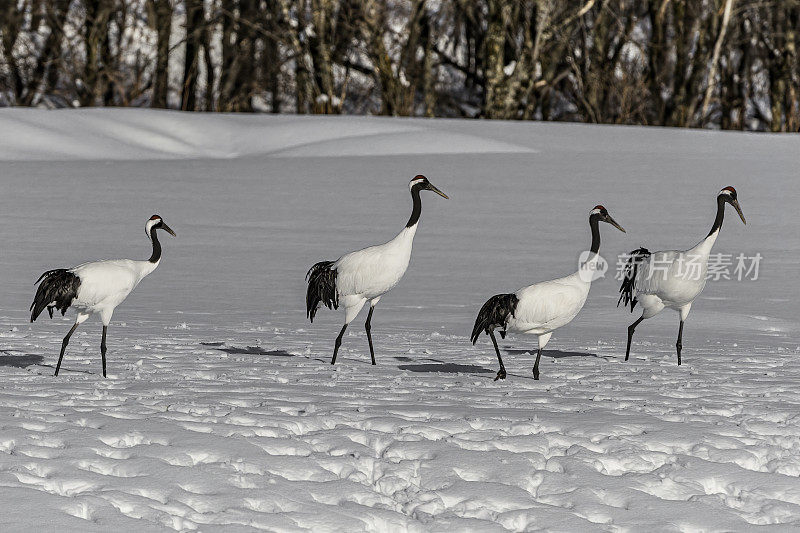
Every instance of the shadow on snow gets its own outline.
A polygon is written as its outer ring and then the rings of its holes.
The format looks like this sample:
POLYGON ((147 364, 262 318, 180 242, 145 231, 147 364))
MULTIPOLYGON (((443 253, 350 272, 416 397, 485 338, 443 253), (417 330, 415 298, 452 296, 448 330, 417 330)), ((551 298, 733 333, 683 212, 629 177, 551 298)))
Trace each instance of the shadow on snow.
MULTIPOLYGON (((557 350, 543 350, 542 357, 551 357, 557 359, 572 357, 599 357, 598 354, 585 352, 573 352, 557 350)), ((529 354, 535 357, 536 353, 536 349, 527 350, 517 349, 503 349, 504 354, 509 355, 520 355, 529 354)))
MULTIPOLYGON (((494 371, 477 365, 469 365, 453 363, 447 363, 433 359, 425 359, 432 363, 407 364, 398 365, 398 369, 414 372, 433 373, 494 373, 494 371)), ((395 357, 395 359, 402 361, 412 361, 412 359, 407 357, 395 357)))
MULTIPOLYGON (((8 351, 4 350, 0 350, 0 367, 6 367, 25 368, 31 366, 39 366, 41 367, 55 369, 55 365, 43 363, 44 357, 40 355, 33 354, 21 355, 13 355, 8 351)), ((62 366, 61 373, 77 373, 92 374, 96 372, 86 370, 63 368, 62 366)))
POLYGON ((241 355, 262 355, 282 357, 292 357, 296 355, 283 350, 265 350, 261 347, 255 346, 237 347, 239 346, 224 346, 224 343, 210 342, 203 342, 202 345, 215 348, 216 349, 230 354, 241 355))
POLYGON ((7 350, 0 350, 0 367, 10 367, 23 368, 28 366, 40 364, 43 360, 43 356, 31 354, 25 355, 11 355, 7 350))

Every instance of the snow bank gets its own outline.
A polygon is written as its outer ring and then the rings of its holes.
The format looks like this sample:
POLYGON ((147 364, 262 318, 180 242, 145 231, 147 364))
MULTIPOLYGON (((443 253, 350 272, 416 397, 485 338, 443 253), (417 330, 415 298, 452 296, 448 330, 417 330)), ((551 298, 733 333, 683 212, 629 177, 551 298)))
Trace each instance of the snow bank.
POLYGON ((410 121, 348 117, 344 120, 333 117, 294 117, 263 115, 230 115, 130 109, 88 109, 74 110, 0 109, 0 160, 118 160, 196 158, 232 158, 244 156, 269 155, 300 157, 309 156, 476 153, 532 152, 531 148, 472 135, 456 134, 445 137, 432 132, 424 121, 410 121))
POLYGON ((142 110, 37 111, 0 110, 2 168, 0 346, 0 530, 5 531, 532 531, 786 531, 800 529, 800 324, 794 277, 800 265, 795 203, 800 194, 798 137, 555 124, 330 117, 196 115, 142 110), (509 379, 494 383, 497 362, 489 339, 472 346, 467 339, 477 310, 490 295, 572 272, 589 241, 588 212, 602 202, 629 233, 603 227, 600 253, 609 259, 643 245, 653 249, 691 246, 706 234, 714 219, 716 192, 729 183, 735 186, 749 225, 727 216, 714 252, 764 256, 757 281, 710 281, 685 322, 682 367, 674 363, 678 316, 669 311, 638 326, 630 361, 624 362, 626 327, 637 316, 616 307, 618 282, 608 277, 595 282, 583 311, 571 324, 555 333, 542 357, 540 382, 531 377, 535 339, 512 335, 500 343, 509 379), (389 239, 403 227, 411 208, 407 182, 421 172, 452 199, 426 194, 409 272, 377 307, 371 324, 378 365, 372 368, 361 315, 347 331, 335 368, 328 363, 342 315, 321 309, 313 326, 305 320, 303 275, 314 262, 389 239), (149 257, 143 224, 157 211, 179 235, 163 239, 163 262, 117 310, 108 332, 108 379, 100 378, 100 323, 89 319, 73 336, 58 379, 51 374, 72 316, 28 323, 34 281, 44 270, 107 257, 149 257))

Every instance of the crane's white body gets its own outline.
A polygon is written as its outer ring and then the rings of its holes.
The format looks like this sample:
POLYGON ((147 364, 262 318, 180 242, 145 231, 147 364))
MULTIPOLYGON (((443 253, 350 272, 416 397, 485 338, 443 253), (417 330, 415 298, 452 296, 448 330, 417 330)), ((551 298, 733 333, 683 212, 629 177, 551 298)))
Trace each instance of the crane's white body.
POLYGON ((331 268, 337 272, 336 285, 337 295, 345 310, 345 324, 349 324, 357 315, 367 301, 373 306, 378 303, 380 297, 395 287, 404 275, 410 262, 413 242, 418 224, 405 228, 393 239, 383 244, 348 253, 339 258, 331 268))
POLYGON ((138 261, 126 259, 108 260, 85 263, 70 269, 56 269, 45 272, 37 281, 38 287, 31 308, 31 322, 34 322, 45 308, 52 318, 54 308, 64 313, 70 307, 75 308, 77 313, 75 323, 63 339, 61 349, 54 376, 58 375, 69 340, 76 328, 93 314, 99 314, 103 325, 101 344, 102 367, 103 377, 106 377, 106 339, 107 329, 115 309, 145 277, 155 270, 160 263, 161 253, 161 246, 156 233, 161 228, 175 237, 174 231, 166 225, 158 215, 154 215, 146 222, 145 231, 154 248, 148 261, 138 261))
POLYGON ((117 259, 85 263, 68 270, 80 278, 80 286, 76 297, 72 303, 78 314, 76 322, 81 323, 87 319, 93 314, 98 314, 104 326, 108 326, 112 317, 114 310, 146 276, 153 272, 160 262, 141 261, 125 259, 117 259))
POLYGON ((509 316, 506 327, 507 332, 539 335, 539 348, 544 348, 554 331, 572 321, 584 306, 590 290, 593 270, 599 256, 596 254, 575 273, 565 277, 538 283, 525 287, 515 292, 518 300, 513 316, 509 316))
POLYGON ((381 297, 396 286, 407 270, 410 261, 413 242, 417 229, 422 207, 420 192, 425 189, 434 192, 445 198, 448 196, 431 184, 425 176, 417 175, 408 183, 412 199, 412 212, 405 226, 396 237, 385 243, 345 254, 334 262, 324 261, 316 264, 308 271, 308 289, 306 295, 306 308, 309 319, 313 322, 314 316, 320 304, 330 308, 342 306, 345 312, 345 322, 335 342, 331 365, 335 363, 345 330, 358 314, 366 302, 370 302, 370 308, 365 325, 372 363, 376 364, 371 334, 371 321, 374 309, 381 297))
POLYGON ((638 265, 634 288, 634 295, 643 309, 643 319, 651 318, 666 308, 674 309, 680 313, 683 322, 688 315, 693 302, 705 288, 709 255, 719 233, 719 228, 692 248, 684 251, 658 251, 651 254, 649 258, 638 265))
POLYGON ((639 323, 658 314, 665 308, 675 309, 680 314, 680 322, 676 344, 677 364, 681 365, 682 340, 684 323, 688 316, 694 301, 702 292, 705 287, 709 256, 723 224, 726 204, 730 204, 736 211, 744 224, 747 224, 738 202, 736 190, 730 185, 721 189, 717 196, 717 213, 711 230, 705 238, 692 248, 684 251, 667 250, 650 253, 644 249, 635 250, 626 265, 625 276, 620 290, 621 294, 618 304, 624 300, 626 305, 630 304, 632 312, 637 303, 642 306, 642 316, 628 327, 627 343, 625 361, 629 359, 632 340, 636 328, 639 323))

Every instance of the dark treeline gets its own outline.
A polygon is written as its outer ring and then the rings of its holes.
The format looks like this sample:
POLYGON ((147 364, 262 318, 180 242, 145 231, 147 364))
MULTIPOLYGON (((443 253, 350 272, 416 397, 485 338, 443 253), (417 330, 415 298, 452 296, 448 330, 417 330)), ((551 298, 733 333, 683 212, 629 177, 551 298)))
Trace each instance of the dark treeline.
POLYGON ((0 105, 95 106, 147 106, 198 111, 324 113, 368 113, 392 115, 502 118, 782 131, 800 130, 800 64, 797 53, 800 18, 800 0, 143 0, 0 0, 0 105))

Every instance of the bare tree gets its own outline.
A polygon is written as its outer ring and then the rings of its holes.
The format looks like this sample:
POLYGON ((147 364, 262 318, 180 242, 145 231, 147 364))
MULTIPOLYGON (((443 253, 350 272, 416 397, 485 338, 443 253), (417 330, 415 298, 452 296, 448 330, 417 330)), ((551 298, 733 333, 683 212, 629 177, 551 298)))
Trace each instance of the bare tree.
POLYGON ((311 113, 372 112, 390 115, 459 116, 510 119, 568 120, 589 122, 793 131, 800 129, 800 63, 797 55, 800 0, 443 0, 14 0, 0 0, 0 102, 34 106, 44 97, 82 105, 176 105, 185 110, 256 111, 311 113), (170 88, 170 58, 174 50, 184 51, 182 73, 170 88), (185 37, 176 38, 178 24, 184 25, 185 37), (180 100, 170 101, 170 89, 176 89, 180 100))
POLYGON ((158 108, 166 108, 168 104, 170 39, 171 35, 173 10, 170 0, 148 0, 148 17, 157 35, 155 65, 151 106, 158 108))

